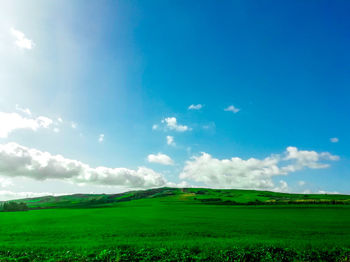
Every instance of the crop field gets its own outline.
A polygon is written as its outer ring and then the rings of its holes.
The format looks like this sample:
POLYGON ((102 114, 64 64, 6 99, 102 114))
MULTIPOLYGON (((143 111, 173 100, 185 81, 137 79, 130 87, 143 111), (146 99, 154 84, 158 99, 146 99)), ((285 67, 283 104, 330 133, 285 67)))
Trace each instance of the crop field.
POLYGON ((124 201, 87 208, 55 208, 31 210, 27 212, 0 212, 0 261, 44 261, 50 259, 64 261, 123 261, 134 260, 145 261, 152 260, 177 261, 200 261, 225 260, 258 261, 264 259, 268 261, 319 260, 348 261, 350 248, 350 205, 295 205, 227 205, 205 204, 194 199, 195 195, 186 192, 179 194, 160 197, 147 197, 130 201, 124 201))

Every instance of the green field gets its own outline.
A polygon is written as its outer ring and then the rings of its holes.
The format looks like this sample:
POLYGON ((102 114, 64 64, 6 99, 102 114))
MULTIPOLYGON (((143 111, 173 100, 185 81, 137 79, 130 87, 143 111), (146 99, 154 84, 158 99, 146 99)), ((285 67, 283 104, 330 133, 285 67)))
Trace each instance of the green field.
POLYGON ((31 209, 52 208, 85 208, 111 206, 115 206, 122 202, 129 202, 142 199, 153 199, 160 198, 168 203, 204 204, 225 205, 288 205, 292 204, 297 205, 350 205, 350 195, 320 194, 290 194, 266 191, 246 190, 231 190, 196 188, 158 188, 141 191, 133 191, 117 194, 80 194, 60 196, 49 196, 16 200, 16 202, 25 202, 31 209))
MULTIPOLYGON (((0 261, 7 261, 11 258, 46 260, 50 257, 54 260, 69 261, 120 261, 144 259, 157 261, 163 259, 167 261, 186 260, 191 261, 235 258, 242 261, 259 260, 263 257, 268 261, 277 260, 284 254, 286 261, 293 259, 320 260, 323 255, 325 260, 346 261, 350 248, 350 205, 342 204, 318 204, 326 199, 344 201, 350 196, 324 195, 311 195, 304 197, 270 192, 230 190, 223 191, 192 189, 187 190, 173 189, 164 189, 156 191, 141 191, 114 196, 118 201, 103 201, 96 203, 95 196, 80 195, 61 197, 55 200, 46 198, 25 200, 34 207, 52 207, 24 212, 0 212, 0 261), (289 204, 262 204, 253 198, 259 196, 261 202, 270 200, 285 201, 291 196, 295 199, 289 204), (302 202, 304 198, 321 200, 315 204, 310 204, 310 201, 302 202), (251 260, 243 257, 251 251, 251 260), (234 196, 236 201, 242 204, 232 204, 234 196), (231 198, 231 202, 227 202, 224 196, 231 198), (304 204, 294 204, 297 199, 304 204), (58 208, 53 208, 53 203, 57 203, 58 208), (208 199, 203 202, 197 199, 208 199)), ((98 195, 104 199, 109 195, 98 195)))

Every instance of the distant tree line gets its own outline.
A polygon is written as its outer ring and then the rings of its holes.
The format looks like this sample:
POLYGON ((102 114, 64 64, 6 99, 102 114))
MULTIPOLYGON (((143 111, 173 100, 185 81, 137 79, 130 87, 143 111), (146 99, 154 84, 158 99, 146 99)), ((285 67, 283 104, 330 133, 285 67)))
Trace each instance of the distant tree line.
POLYGON ((28 211, 29 209, 26 203, 20 202, 4 202, 1 206, 2 211, 5 212, 23 211, 28 211))

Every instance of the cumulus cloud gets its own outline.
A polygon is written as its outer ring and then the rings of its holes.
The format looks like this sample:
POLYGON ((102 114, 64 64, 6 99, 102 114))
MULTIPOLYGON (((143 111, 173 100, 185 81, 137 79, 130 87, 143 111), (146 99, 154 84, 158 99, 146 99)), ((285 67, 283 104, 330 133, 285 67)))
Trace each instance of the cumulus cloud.
POLYGON ((15 39, 15 44, 18 48, 23 49, 31 50, 35 46, 34 42, 30 39, 26 37, 24 33, 20 31, 13 28, 11 28, 10 31, 12 35, 15 39))
POLYGON ((238 113, 240 110, 241 109, 234 107, 236 106, 231 105, 229 106, 223 110, 225 111, 229 111, 234 113, 238 113))
POLYGON ((60 155, 52 155, 49 153, 25 147, 15 143, 10 143, 6 144, 0 144, 0 175, 4 177, 25 177, 42 181, 52 179, 57 179, 78 184, 92 184, 99 185, 118 186, 130 188, 147 188, 164 186, 168 183, 165 178, 160 174, 151 169, 144 167, 140 167, 135 170, 124 168, 110 168, 102 166, 94 168, 86 164, 79 161, 66 158, 60 155))
MULTIPOLYGON (((316 169, 329 167, 329 164, 321 162, 325 160, 332 161, 338 160, 340 157, 332 155, 328 152, 318 153, 314 151, 301 151, 294 147, 288 147, 283 155, 272 155, 263 159, 252 158, 245 160, 238 157, 234 157, 230 159, 224 159, 222 160, 214 158, 209 154, 203 152, 200 156, 194 156, 191 160, 187 161, 185 166, 179 178, 200 182, 212 187, 230 188, 263 189, 274 190, 278 189, 273 182, 273 178, 277 176, 288 175, 288 173, 294 172, 306 168, 316 169)), ((281 182, 279 188, 283 190, 287 189, 287 184, 281 182)))
POLYGON ((177 119, 174 117, 168 117, 164 119, 161 122, 165 124, 168 129, 173 130, 180 132, 190 131, 192 129, 185 125, 180 125, 177 123, 177 119))
POLYGON ((326 152, 318 153, 314 151, 305 151, 299 150, 295 147, 287 147, 286 152, 286 156, 284 159, 285 161, 289 160, 293 161, 293 164, 290 164, 285 166, 281 168, 281 171, 285 173, 293 172, 304 169, 305 168, 317 169, 322 168, 327 168, 331 165, 325 163, 319 161, 325 160, 329 160, 334 161, 339 160, 339 156, 331 155, 330 153, 326 152))
POLYGON ((172 136, 166 136, 167 144, 171 146, 175 146, 174 137, 172 136))
POLYGON ((173 165, 174 163, 172 159, 168 156, 164 154, 160 153, 156 154, 149 154, 147 158, 148 162, 152 163, 156 163, 164 165, 173 165))
POLYGON ((104 134, 100 134, 98 140, 99 143, 102 143, 104 140, 104 134))
POLYGON ((287 182, 283 180, 280 180, 279 183, 280 184, 276 187, 272 189, 271 190, 271 191, 282 192, 289 192, 289 188, 287 182))
POLYGON ((338 143, 339 141, 340 140, 336 137, 332 137, 334 138, 330 138, 330 141, 333 143, 338 143))
POLYGON ((48 117, 40 116, 35 118, 31 117, 25 117, 20 115, 16 113, 10 113, 0 112, 0 138, 6 138, 12 132, 18 129, 29 129, 35 131, 39 129, 40 128, 48 128, 52 125, 53 121, 49 118, 48 117))
POLYGON ((187 108, 190 110, 199 110, 204 107, 203 106, 202 104, 198 104, 196 105, 192 104, 187 108))
POLYGON ((71 122, 71 126, 74 130, 75 129, 77 128, 77 124, 75 122, 71 122))
POLYGON ((214 158, 209 154, 203 152, 200 156, 196 156, 192 157, 192 160, 186 162, 186 164, 180 176, 181 179, 189 179, 198 182, 202 182, 208 186, 228 188, 273 188, 274 185, 271 179, 272 176, 279 174, 279 169, 277 165, 278 159, 269 157, 262 160, 252 158, 247 160, 236 157, 229 159, 225 159, 221 160, 214 158))

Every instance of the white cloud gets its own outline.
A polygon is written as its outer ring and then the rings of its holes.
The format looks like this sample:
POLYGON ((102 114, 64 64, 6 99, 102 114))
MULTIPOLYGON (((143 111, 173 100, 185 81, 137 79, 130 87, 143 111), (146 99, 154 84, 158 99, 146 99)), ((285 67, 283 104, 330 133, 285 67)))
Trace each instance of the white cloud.
POLYGON ((234 107, 236 106, 231 105, 229 106, 223 110, 225 111, 229 111, 234 113, 238 113, 240 110, 241 109, 234 107))
POLYGON ((40 116, 36 118, 28 117, 24 117, 16 113, 10 113, 0 112, 0 138, 6 138, 12 132, 18 129, 30 129, 34 131, 38 130, 40 128, 48 128, 52 125, 53 121, 49 118, 48 117, 40 116))
MULTIPOLYGON (((327 160, 334 161, 339 159, 339 157, 326 152, 320 153, 313 151, 300 151, 294 147, 288 147, 285 152, 284 156, 279 155, 275 155, 262 159, 251 158, 247 160, 242 159, 238 157, 234 157, 230 159, 217 159, 208 154, 203 152, 200 156, 194 156, 191 160, 187 161, 185 166, 180 176, 181 179, 187 179, 203 183, 210 187, 233 188, 260 189, 274 190, 276 187, 273 181, 273 177, 284 175, 288 175, 288 173, 307 168, 325 168, 330 165, 319 162, 322 160, 327 160)), ((288 186, 283 183, 278 188, 284 189, 288 186)))
POLYGON ((30 110, 31 109, 25 108, 20 107, 17 103, 16 105, 16 110, 17 110, 30 116, 32 114, 30 110))
POLYGON ((64 120, 60 117, 57 119, 59 123, 62 123, 63 121, 64 120))
POLYGON ((208 186, 228 188, 261 188, 266 189, 275 187, 271 179, 271 176, 279 174, 279 169, 277 165, 279 159, 271 158, 266 158, 262 160, 252 158, 247 160, 236 157, 231 159, 225 159, 221 160, 214 158, 210 155, 204 152, 199 156, 192 157, 192 160, 186 162, 186 164, 180 176, 181 179, 189 179, 198 182, 202 182, 208 186))
POLYGON ((300 170, 305 168, 305 167, 313 169, 325 168, 329 167, 329 164, 326 164, 319 161, 324 160, 329 160, 334 161, 339 160, 339 157, 331 154, 327 152, 318 153, 314 151, 305 151, 299 150, 295 147, 287 147, 286 152, 286 156, 283 160, 291 160, 295 163, 282 167, 281 171, 286 173, 293 172, 300 170))
POLYGON ((148 155, 147 160, 151 163, 156 163, 164 165, 173 165, 174 163, 172 159, 168 156, 164 154, 160 153, 156 154, 158 155, 152 154, 148 155))
POLYGON ((185 181, 181 181, 181 182, 177 184, 172 182, 168 182, 167 185, 167 187, 171 187, 184 188, 191 188, 196 187, 192 185, 185 181))
POLYGON ((328 191, 320 190, 316 193, 321 194, 339 194, 339 192, 335 191, 328 191))
POLYGON ((0 177, 0 188, 3 188, 13 185, 13 184, 11 180, 6 178, 0 177))
POLYGON ((158 125, 156 124, 155 123, 152 127, 152 130, 157 130, 158 129, 158 125))
POLYGON ((339 141, 340 140, 336 137, 332 137, 334 138, 330 138, 330 141, 333 143, 338 143, 339 141))
POLYGON ((60 129, 56 127, 52 130, 56 133, 59 133, 60 131, 60 129))
POLYGON ((166 136, 167 144, 171 146, 175 146, 176 145, 174 141, 174 137, 172 136, 166 136))
POLYGON ((71 126, 74 130, 75 129, 77 128, 77 124, 75 122, 71 122, 71 126))
POLYGON ((62 194, 54 194, 47 192, 42 192, 38 193, 34 192, 14 192, 6 190, 0 190, 0 201, 5 201, 17 199, 30 198, 46 196, 51 196, 56 195, 54 196, 60 195, 64 195, 62 194))
POLYGON ((192 129, 185 125, 180 125, 177 123, 177 119, 174 117, 168 117, 164 119, 161 122, 166 124, 166 127, 171 130, 174 130, 180 132, 190 131, 192 129))
POLYGON ((305 194, 341 194, 340 192, 336 191, 331 191, 319 190, 315 191, 315 190, 306 189, 304 190, 300 193, 305 194))
POLYGON ((17 47, 21 49, 26 49, 30 50, 30 49, 34 48, 35 44, 34 43, 31 39, 26 38, 25 34, 22 32, 13 28, 11 28, 10 31, 12 35, 15 39, 15 42, 14 42, 17 47))
POLYGON ((104 134, 100 134, 98 140, 99 143, 102 143, 104 140, 104 134))
POLYGON ((303 186, 307 183, 304 181, 298 181, 298 185, 301 186, 303 186))
POLYGON ((271 189, 272 191, 281 192, 289 192, 289 188, 287 182, 283 180, 280 180, 279 182, 279 186, 275 187, 276 188, 271 189))
POLYGON ((192 104, 187 108, 190 110, 199 110, 204 107, 203 106, 202 104, 198 104, 196 105, 192 104))
POLYGON ((48 127, 52 124, 52 120, 50 118, 42 116, 40 116, 35 119, 39 125, 41 127, 46 128, 50 128, 48 127))
POLYGON ((79 184, 89 184, 126 187, 131 188, 147 188, 165 186, 167 183, 166 179, 160 174, 151 169, 144 167, 140 167, 135 170, 124 168, 110 168, 102 166, 94 168, 86 164, 79 161, 65 158, 60 155, 52 155, 49 153, 22 146, 16 143, 10 143, 6 144, 0 144, 0 175, 6 177, 24 177, 42 181, 53 179, 79 184))

